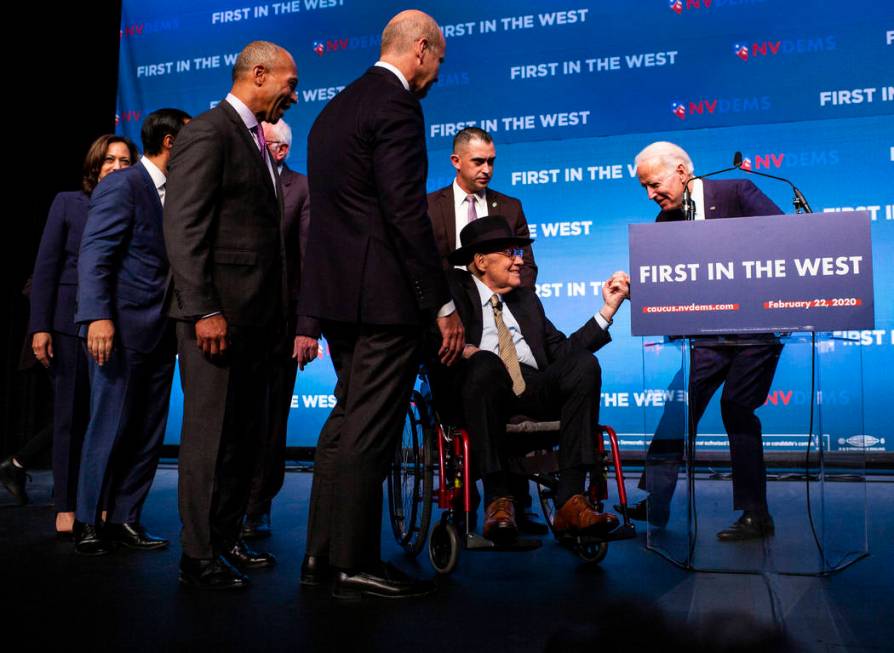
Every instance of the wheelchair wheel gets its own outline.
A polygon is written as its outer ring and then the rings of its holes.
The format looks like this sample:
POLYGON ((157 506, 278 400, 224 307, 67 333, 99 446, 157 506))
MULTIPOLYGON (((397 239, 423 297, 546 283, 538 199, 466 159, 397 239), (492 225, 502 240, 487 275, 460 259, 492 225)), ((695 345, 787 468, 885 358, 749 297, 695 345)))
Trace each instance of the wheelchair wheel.
POLYGON ((429 542, 429 555, 432 565, 439 574, 449 574, 455 569, 459 555, 460 541, 457 529, 454 525, 442 520, 432 530, 429 542))
POLYGON ((420 393, 413 391, 401 440, 396 450, 387 480, 389 515, 395 539, 408 555, 415 557, 423 548, 430 524, 432 505, 433 471, 432 460, 433 432, 424 400, 420 393))
POLYGON ((585 564, 592 565, 598 564, 606 557, 608 548, 608 543, 604 541, 598 542, 582 544, 575 547, 575 553, 582 559, 585 564))

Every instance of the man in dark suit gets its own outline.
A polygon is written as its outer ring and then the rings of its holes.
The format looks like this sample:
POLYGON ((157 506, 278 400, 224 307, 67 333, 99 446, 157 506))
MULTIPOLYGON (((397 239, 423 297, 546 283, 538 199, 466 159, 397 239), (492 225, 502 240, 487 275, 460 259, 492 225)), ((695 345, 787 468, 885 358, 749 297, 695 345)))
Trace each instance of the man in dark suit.
MULTIPOLYGON (((468 127, 455 134, 450 160, 456 171, 456 177, 453 183, 428 195, 427 200, 435 237, 445 270, 449 268, 448 255, 457 248, 458 236, 463 227, 473 220, 492 214, 502 215, 508 222, 513 233, 520 238, 528 238, 530 234, 525 215, 520 201, 489 188, 495 164, 496 152, 492 137, 486 131, 476 127, 468 127)), ((521 270, 522 287, 534 288, 537 275, 537 268, 531 247, 526 245, 523 256, 524 264, 521 270)))
MULTIPOLYGON (((692 434, 716 390, 724 384, 721 400, 721 416, 729 438, 733 480, 734 509, 744 511, 736 523, 716 534, 721 541, 736 541, 764 537, 774 532, 774 525, 768 509, 766 494, 766 472, 763 457, 761 423, 754 410, 764 405, 783 346, 771 334, 758 334, 744 338, 734 336, 695 338, 691 342, 693 358, 689 384, 690 419, 692 434)), ((638 177, 649 198, 661 207, 657 222, 684 220, 682 201, 684 187, 694 174, 694 167, 688 154, 676 144, 657 141, 641 151, 635 159, 638 177)), ((780 208, 747 180, 704 180, 692 180, 688 185, 695 203, 695 220, 783 214, 780 208)), ((675 433, 676 437, 654 437, 649 447, 646 466, 639 486, 648 491, 650 496, 631 508, 631 516, 661 525, 667 522, 670 502, 683 452, 683 433, 675 433)))
POLYGON ((271 503, 284 482, 287 426, 298 368, 298 360, 314 361, 318 354, 318 343, 316 339, 295 335, 298 319, 296 312, 301 267, 306 251, 307 233, 310 218, 308 184, 306 176, 290 169, 286 162, 292 143, 291 127, 282 119, 275 124, 262 123, 269 154, 277 169, 281 183, 284 209, 282 226, 287 272, 287 283, 289 303, 288 326, 274 352, 270 378, 267 437, 261 445, 253 476, 242 535, 246 539, 268 537, 271 533, 271 503))
POLYGON ((278 176, 266 148, 260 121, 275 123, 296 100, 297 71, 290 53, 275 44, 258 40, 247 45, 234 62, 232 90, 218 106, 193 120, 181 133, 172 154, 163 228, 173 277, 171 316, 175 317, 184 404, 180 451, 179 506, 182 521, 180 583, 206 589, 233 589, 245 587, 248 579, 236 568, 269 567, 275 562, 271 555, 250 550, 240 536, 257 448, 266 426, 266 405, 272 348, 286 328, 287 286, 281 229, 282 197, 278 176))
POLYGON ((191 116, 177 109, 161 109, 147 116, 141 131, 144 155, 138 164, 103 179, 93 192, 81 244, 78 267, 78 300, 75 321, 82 326, 90 358, 90 417, 81 454, 74 535, 76 552, 85 555, 108 554, 116 542, 135 549, 148 550, 166 547, 169 541, 148 534, 140 522, 140 513, 154 477, 165 430, 175 355, 173 331, 163 307, 169 280, 162 226, 167 167, 175 138, 191 116), (100 518, 101 506, 109 511, 104 526, 100 518))
POLYGON ((616 272, 603 286, 603 306, 568 338, 555 328, 546 316, 541 302, 533 290, 522 286, 523 248, 531 244, 531 238, 516 236, 502 216, 494 215, 471 222, 460 232, 462 246, 448 257, 453 265, 467 265, 468 271, 453 269, 447 272, 452 294, 466 331, 466 344, 461 361, 446 376, 444 387, 457 399, 460 416, 469 431, 476 474, 483 479, 486 506, 483 536, 498 542, 511 541, 518 534, 506 461, 520 444, 507 437, 505 426, 510 416, 520 414, 542 419, 560 419, 559 476, 555 530, 577 534, 606 531, 617 525, 617 518, 609 513, 598 513, 583 495, 587 470, 597 462, 598 415, 601 378, 599 363, 592 353, 612 340, 607 330, 616 311, 630 290, 626 273, 616 272))
MULTIPOLYGON (((502 215, 508 222, 513 233, 520 238, 528 238, 530 234, 525 215, 520 201, 488 188, 495 167, 496 152, 494 142, 489 133, 477 127, 466 127, 455 135, 450 160, 457 173, 453 183, 428 195, 428 206, 437 245, 445 270, 451 268, 447 258, 456 248, 462 228, 473 220, 492 214, 502 215)), ((523 532, 540 535, 547 532, 547 526, 538 520, 538 515, 531 510, 532 502, 528 480, 523 477, 515 477, 512 488, 516 503, 517 524, 523 532)), ((521 281, 523 287, 535 288, 537 269, 531 245, 524 247, 521 281)), ((478 494, 476 489, 473 493, 476 506, 478 494)))
POLYGON ((382 484, 397 445, 417 370, 424 325, 436 319, 442 336, 439 354, 447 364, 458 358, 463 342, 462 327, 452 305, 426 210, 425 184, 427 172, 424 120, 419 100, 435 80, 445 51, 445 41, 434 19, 419 11, 404 11, 395 16, 383 30, 380 61, 331 100, 316 120, 308 137, 308 160, 312 213, 298 312, 321 319, 337 376, 336 404, 318 439, 310 504, 307 549, 301 579, 303 584, 316 585, 335 570, 334 596, 344 599, 361 595, 416 596, 434 591, 431 583, 412 579, 380 560, 382 484))

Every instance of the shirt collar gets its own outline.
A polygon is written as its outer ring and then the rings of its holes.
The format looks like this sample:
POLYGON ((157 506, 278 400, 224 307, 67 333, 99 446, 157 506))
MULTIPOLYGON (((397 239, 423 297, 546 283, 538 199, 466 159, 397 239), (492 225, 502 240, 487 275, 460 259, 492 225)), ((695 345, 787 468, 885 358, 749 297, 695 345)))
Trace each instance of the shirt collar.
POLYGON ((141 157, 140 162, 148 172, 156 188, 159 189, 165 185, 166 181, 166 175, 150 160, 145 155, 141 157))
POLYGON ((398 68, 391 64, 387 62, 383 61, 377 61, 374 65, 378 67, 384 68, 390 71, 397 76, 403 87, 409 92, 410 88, 409 84, 407 80, 403 74, 398 68))
POLYGON ((240 99, 231 93, 228 93, 225 99, 237 112, 247 128, 250 130, 258 126, 258 121, 255 115, 240 99))
POLYGON ((478 290, 482 307, 489 306, 490 304, 490 298, 495 294, 494 291, 487 287, 479 278, 474 275, 471 276, 474 281, 478 290))
MULTIPOLYGON (((453 185, 455 205, 458 207, 464 201, 469 194, 460 187, 456 179, 454 177, 453 185)), ((477 201, 484 201, 484 195, 485 191, 481 191, 477 193, 472 193, 477 199, 477 201)))

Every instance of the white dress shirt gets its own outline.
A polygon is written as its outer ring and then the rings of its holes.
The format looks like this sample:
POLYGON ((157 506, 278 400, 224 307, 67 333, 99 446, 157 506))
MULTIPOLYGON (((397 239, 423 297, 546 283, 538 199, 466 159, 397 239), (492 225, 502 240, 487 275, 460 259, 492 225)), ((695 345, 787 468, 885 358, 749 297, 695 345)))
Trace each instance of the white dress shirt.
POLYGON ((166 175, 150 160, 145 155, 141 157, 140 161, 149 174, 158 193, 162 206, 164 206, 165 195, 166 175))
MULTIPOLYGON (((482 311, 482 332, 481 341, 478 345, 479 349, 492 352, 499 355, 499 342, 493 309, 490 299, 495 293, 476 277, 472 276, 480 296, 482 311)), ((537 369, 537 363, 529 346, 526 342, 518 323, 512 314, 507 303, 501 300, 503 321, 511 335, 518 355, 519 362, 537 369)))

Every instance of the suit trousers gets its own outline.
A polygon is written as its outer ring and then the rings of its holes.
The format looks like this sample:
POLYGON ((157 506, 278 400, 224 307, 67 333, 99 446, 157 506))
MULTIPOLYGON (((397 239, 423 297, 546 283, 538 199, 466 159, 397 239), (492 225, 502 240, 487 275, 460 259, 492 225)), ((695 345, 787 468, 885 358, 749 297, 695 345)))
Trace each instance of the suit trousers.
POLYGON ((307 554, 328 558, 333 566, 345 569, 363 569, 380 560, 383 483, 400 438, 410 396, 418 370, 422 328, 413 326, 374 326, 324 321, 321 330, 328 343, 337 377, 335 392, 336 404, 322 430, 317 444, 309 513, 307 554))
POLYGON ((247 503, 254 463, 266 428, 266 411, 271 352, 275 328, 229 326, 229 346, 224 356, 211 360, 197 346, 194 323, 178 320, 176 327, 181 379, 184 395, 184 410, 180 444, 178 501, 182 524, 181 541, 183 553, 191 558, 210 559, 232 546, 238 538, 247 503))
MULTIPOLYGON (((729 439, 733 482, 733 496, 734 510, 766 510, 766 469, 764 464, 761 422, 754 412, 765 403, 783 347, 780 343, 736 346, 694 341, 692 345, 692 366, 689 385, 690 417, 696 428, 716 390, 723 384, 720 404, 722 420, 729 439)), ((683 456, 685 435, 678 430, 684 422, 682 415, 675 415, 672 419, 659 421, 659 430, 665 435, 654 437, 649 448, 640 487, 650 492, 650 496, 666 506, 670 502, 683 456), (670 421, 678 425, 676 437, 670 437, 668 431, 674 429, 670 421)))
POLYGON ((291 357, 292 339, 287 337, 274 353, 270 367, 269 394, 267 407, 268 419, 267 436, 260 445, 251 483, 246 513, 249 517, 270 513, 272 501, 281 489, 284 482, 285 470, 285 453, 288 421, 298 368, 297 362, 291 357))
POLYGON ((526 382, 526 389, 519 397, 513 393, 511 379, 501 359, 493 352, 481 351, 460 362, 453 379, 455 395, 460 397, 462 418, 469 432, 474 469, 479 477, 508 469, 508 458, 521 455, 537 447, 534 438, 507 434, 504 428, 511 417, 520 414, 538 420, 561 420, 558 460, 560 470, 592 465, 597 462, 596 439, 598 435, 599 401, 601 386, 601 371, 597 358, 588 351, 582 349, 555 360, 542 371, 522 364, 522 372, 526 382))
POLYGON ((81 338, 57 332, 52 332, 54 357, 49 369, 53 384, 53 420, 52 455, 55 511, 60 512, 72 512, 76 510, 77 491, 82 447, 90 413, 90 384, 87 355, 81 338))
POLYGON ((165 334, 152 352, 142 353, 122 346, 116 342, 108 361, 101 367, 90 356, 90 420, 85 436, 81 459, 76 518, 83 523, 99 524, 101 508, 108 509, 107 522, 119 524, 137 522, 154 478, 166 427, 175 356, 173 328, 167 325, 165 334))

